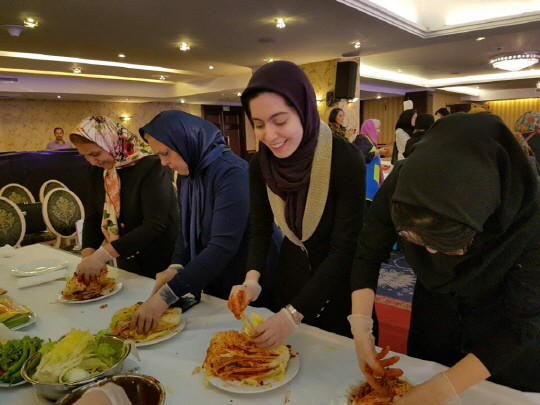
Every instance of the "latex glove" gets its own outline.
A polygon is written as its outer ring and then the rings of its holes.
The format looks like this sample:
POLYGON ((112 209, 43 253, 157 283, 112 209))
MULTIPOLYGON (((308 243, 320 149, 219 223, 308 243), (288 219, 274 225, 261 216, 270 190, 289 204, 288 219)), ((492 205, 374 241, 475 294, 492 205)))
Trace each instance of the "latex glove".
POLYGON ((113 383, 110 382, 100 387, 92 388, 85 392, 85 394, 73 405, 132 405, 132 404, 123 388, 113 383))
POLYGON ((283 308, 279 312, 269 317, 266 321, 255 328, 252 338, 256 345, 262 348, 269 349, 277 348, 298 326, 290 313, 287 309, 283 308))
POLYGON ((76 274, 82 276, 83 280, 87 281, 95 277, 98 277, 100 273, 107 261, 114 259, 105 249, 102 245, 100 248, 90 255, 83 259, 77 267, 76 274))
POLYGON ((375 340, 373 334, 373 319, 365 315, 359 314, 357 315, 349 315, 348 319, 351 325, 351 331, 353 335, 355 344, 358 362, 361 369, 365 374, 365 365, 369 366, 375 376, 380 377, 384 376, 384 370, 377 358, 377 353, 375 347, 375 340))
POLYGON ((405 395, 396 401, 402 405, 415 405, 419 404, 426 405, 452 405, 463 404, 453 386, 444 372, 438 374, 431 379, 413 388, 405 395))
POLYGON ((86 248, 81 251, 81 255, 82 259, 83 259, 89 256, 95 252, 96 250, 97 249, 90 248, 86 248))
POLYGON ((248 279, 241 285, 236 285, 232 287, 228 302, 228 307, 233 313, 237 319, 240 319, 240 315, 247 307, 251 302, 256 300, 259 296, 262 290, 262 288, 258 282, 252 279, 248 279), (239 295, 242 290, 245 293, 239 295))
POLYGON ((159 291, 161 287, 170 281, 178 274, 178 270, 183 268, 183 266, 179 265, 172 265, 165 270, 156 274, 156 282, 153 290, 151 296, 155 295, 159 291))
POLYGON ((132 330, 137 329, 138 333, 145 334, 154 329, 158 324, 161 317, 168 307, 167 303, 163 299, 159 294, 155 294, 144 302, 138 309, 133 316, 131 322, 130 327, 132 330))

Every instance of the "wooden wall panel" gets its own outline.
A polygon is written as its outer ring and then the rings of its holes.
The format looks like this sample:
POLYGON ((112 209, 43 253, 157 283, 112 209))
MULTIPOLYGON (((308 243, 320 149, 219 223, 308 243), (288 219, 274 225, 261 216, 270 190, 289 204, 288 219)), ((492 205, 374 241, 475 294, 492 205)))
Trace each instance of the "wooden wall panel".
POLYGON ((531 110, 540 111, 540 98, 528 98, 526 99, 502 100, 487 102, 492 113, 500 116, 508 127, 513 131, 515 131, 515 123, 523 113, 531 110))
POLYGON ((389 144, 395 142, 395 126, 400 115, 403 111, 403 105, 404 97, 400 96, 401 97, 394 97, 378 99, 364 100, 362 104, 363 108, 361 113, 363 121, 370 118, 380 119, 381 123, 381 133, 379 139, 379 144, 389 144))

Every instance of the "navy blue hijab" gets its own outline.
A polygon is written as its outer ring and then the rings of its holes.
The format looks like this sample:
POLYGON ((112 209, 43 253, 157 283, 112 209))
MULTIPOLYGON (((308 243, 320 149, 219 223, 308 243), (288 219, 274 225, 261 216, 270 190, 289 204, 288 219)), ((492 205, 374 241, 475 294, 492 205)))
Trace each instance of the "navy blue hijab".
POLYGON ((206 169, 226 151, 229 150, 221 133, 217 127, 209 122, 196 116, 177 110, 169 110, 159 114, 149 123, 139 130, 142 137, 147 133, 180 155, 187 164, 189 169, 189 176, 178 176, 179 199, 181 207, 182 223, 182 232, 185 244, 189 249, 192 259, 197 255, 197 242, 202 231, 202 221, 205 197, 205 192, 202 174, 206 169))

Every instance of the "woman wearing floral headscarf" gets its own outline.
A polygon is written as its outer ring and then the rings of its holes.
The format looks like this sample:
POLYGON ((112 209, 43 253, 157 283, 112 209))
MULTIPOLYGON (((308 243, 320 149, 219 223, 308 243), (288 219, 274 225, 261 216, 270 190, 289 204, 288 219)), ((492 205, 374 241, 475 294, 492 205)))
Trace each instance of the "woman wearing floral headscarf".
POLYGON ((83 231, 82 261, 76 271, 86 279, 97 276, 107 261, 117 258, 119 267, 135 273, 154 278, 155 274, 168 266, 174 248, 177 214, 171 173, 162 167, 157 156, 153 156, 147 144, 140 138, 109 118, 97 116, 85 118, 70 134, 70 140, 92 166, 89 171, 90 182, 89 196, 86 202, 86 215, 83 231))
POLYGON ((521 116, 516 122, 516 131, 523 135, 523 137, 534 153, 540 164, 540 113, 533 111, 528 111, 521 116))

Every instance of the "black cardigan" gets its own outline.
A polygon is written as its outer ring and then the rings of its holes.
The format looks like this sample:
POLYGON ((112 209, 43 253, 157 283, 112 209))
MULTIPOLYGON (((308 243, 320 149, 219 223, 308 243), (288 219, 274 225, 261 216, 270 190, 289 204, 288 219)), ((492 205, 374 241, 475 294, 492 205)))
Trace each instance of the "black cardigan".
MULTIPOLYGON (((345 335, 350 335, 350 329, 346 317, 350 312, 350 299, 349 280, 356 239, 362 224, 363 211, 365 196, 365 164, 359 150, 343 138, 333 135, 332 144, 331 171, 328 195, 322 217, 314 233, 304 244, 306 252, 285 237, 282 243, 277 267, 275 301, 275 310, 289 304, 293 305, 304 317, 304 321, 327 330, 345 335)), ((274 218, 261 170, 259 157, 256 153, 250 162, 250 218, 251 232, 248 259, 248 270, 264 271, 274 218)))
MULTIPOLYGON (((123 269, 145 276, 154 278, 156 273, 165 270, 171 261, 178 225, 178 215, 176 199, 172 183, 172 173, 161 165, 158 156, 150 156, 129 167, 118 169, 118 173, 121 183, 121 206, 119 222, 120 238, 111 244, 120 255, 118 265, 123 269)), ((104 170, 98 167, 91 167, 89 171, 90 185, 85 210, 86 214, 83 231, 83 248, 98 249, 104 239, 101 226, 105 197, 103 174, 104 170)))

